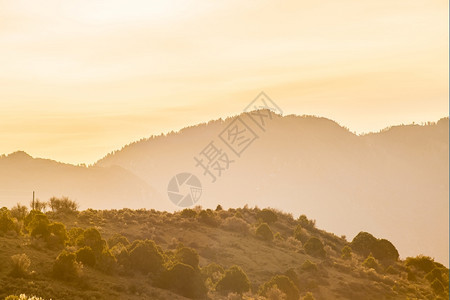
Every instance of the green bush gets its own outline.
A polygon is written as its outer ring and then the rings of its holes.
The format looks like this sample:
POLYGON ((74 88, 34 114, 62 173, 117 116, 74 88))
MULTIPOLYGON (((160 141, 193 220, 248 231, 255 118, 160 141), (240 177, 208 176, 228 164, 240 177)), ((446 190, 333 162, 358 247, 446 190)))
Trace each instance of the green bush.
POLYGON ((51 248, 64 246, 65 244, 68 239, 66 228, 64 224, 57 222, 55 222, 48 225, 48 230, 50 234, 49 235, 46 240, 47 241, 47 245, 51 248))
POLYGON ((232 266, 227 270, 222 278, 217 282, 216 286, 216 290, 222 294, 226 295, 233 292, 241 294, 250 290, 250 284, 249 280, 247 276, 239 266, 232 266))
POLYGON ((55 261, 53 267, 53 274, 57 279, 68 280, 74 279, 80 276, 81 271, 81 267, 76 261, 76 255, 65 250, 63 250, 58 256, 55 261))
POLYGON ((113 273, 116 269, 117 265, 117 261, 116 259, 110 250, 106 249, 104 249, 101 254, 98 258, 97 261, 97 265, 98 269, 105 273, 109 274, 113 273))
POLYGON ((294 230, 294 238, 302 242, 302 243, 306 243, 309 238, 309 234, 306 231, 301 225, 297 225, 295 229, 294 230))
POLYGON ((398 260, 399 256, 398 251, 392 243, 385 239, 378 239, 369 233, 365 232, 360 232, 352 241, 350 245, 353 250, 361 255, 366 256, 372 253, 375 258, 382 261, 394 261, 398 260))
POLYGON ((163 255, 154 242, 155 241, 147 240, 143 241, 139 240, 134 242, 130 245, 129 252, 129 259, 131 266, 131 268, 145 274, 150 272, 155 273, 161 270, 164 262, 163 255))
POLYGON ((199 222, 201 222, 205 224, 213 227, 217 227, 220 223, 219 219, 217 218, 216 217, 214 213, 211 209, 206 209, 208 210, 203 210, 199 213, 198 218, 199 222))
POLYGON ((195 218, 197 216, 197 212, 196 211, 192 209, 187 208, 182 210, 180 215, 182 216, 180 217, 187 218, 195 218))
POLYGON ((31 266, 31 261, 27 255, 25 254, 18 254, 11 256, 11 263, 12 269, 10 273, 11 277, 26 277, 30 274, 29 270, 30 264, 31 266))
POLYGON ((272 241, 274 237, 273 234, 272 230, 270 228, 267 223, 263 223, 259 225, 256 230, 256 236, 261 239, 267 241, 272 241))
POLYGON ((176 250, 175 257, 178 262, 189 265, 195 269, 193 270, 198 270, 199 261, 199 257, 198 253, 194 249, 186 247, 182 247, 176 250))
POLYGON ((309 260, 307 260, 302 264, 301 268, 302 270, 310 272, 314 272, 318 270, 318 269, 317 265, 309 260))
POLYGON ((14 230, 14 223, 12 218, 11 217, 10 213, 6 207, 2 207, 0 210, 0 231, 1 233, 5 233, 9 231, 14 230))
POLYGON ((346 246, 342 248, 341 253, 341 258, 345 260, 348 260, 352 258, 352 251, 350 247, 348 246, 346 246))
POLYGON ((38 212, 33 214, 32 218, 27 227, 28 232, 29 232, 32 237, 41 237, 45 239, 50 235, 49 226, 50 223, 47 216, 40 212, 38 212))
POLYGON ((299 286, 300 281, 297 273, 293 268, 289 268, 284 274, 285 275, 294 283, 296 287, 300 287, 299 286))
POLYGON ((102 239, 100 232, 95 228, 89 228, 84 231, 82 235, 79 239, 79 246, 87 246, 91 248, 96 254, 96 255, 100 255, 106 247, 106 241, 102 239))
POLYGON ((307 254, 318 257, 325 257, 326 255, 323 244, 319 239, 315 237, 312 237, 305 243, 304 248, 307 254))
POLYGON ((76 202, 71 200, 67 197, 65 197, 59 198, 53 197, 49 200, 48 204, 52 211, 56 213, 67 214, 75 214, 77 211, 79 206, 76 202))
POLYGON ((83 241, 82 242, 83 237, 84 229, 77 227, 73 227, 75 228, 72 228, 67 232, 68 236, 68 244, 73 246, 80 245, 81 245, 83 241))
POLYGON ((278 220, 278 216, 277 215, 273 210, 269 209, 266 208, 258 212, 257 217, 260 220, 264 223, 271 224, 277 221, 278 220))
POLYGON ((76 260, 84 265, 93 267, 95 265, 96 261, 96 257, 94 252, 89 246, 85 246, 82 248, 78 249, 78 250, 76 253, 76 260))
POLYGON ((217 281, 221 278, 225 271, 222 266, 216 263, 211 263, 201 269, 201 275, 202 273, 204 279, 210 278, 212 283, 217 283, 217 281))
POLYGON ((260 289, 259 294, 263 296, 267 296, 267 292, 273 287, 276 286, 282 292, 286 295, 286 300, 298 300, 299 298, 299 291, 298 289, 292 281, 291 279, 284 275, 276 275, 270 280, 263 285, 262 285, 260 289))
POLYGON ((427 273, 434 269, 436 265, 433 258, 426 256, 420 255, 416 257, 407 257, 405 261, 406 266, 414 267, 418 270, 423 271, 421 272, 427 273))
POLYGON ((169 269, 163 272, 157 281, 157 285, 161 288, 170 290, 176 293, 188 298, 195 299, 204 298, 206 294, 206 288, 204 283, 201 277, 199 272, 196 271, 189 265, 181 263, 178 263, 169 269))
POLYGON ((15 218, 20 221, 20 220, 24 220, 28 213, 28 208, 18 203, 17 204, 17 205, 12 208, 11 208, 10 212, 12 217, 15 218))
POLYGON ((127 246, 130 244, 129 240, 124 236, 118 233, 117 233, 108 239, 108 244, 109 248, 111 248, 118 244, 118 243, 122 243, 122 245, 127 246))
POLYGON ((299 216, 298 221, 300 226, 309 230, 313 230, 315 227, 315 220, 309 220, 304 214, 299 216))
POLYGON ((433 290, 437 295, 441 295, 444 294, 445 289, 443 285, 439 280, 435 279, 431 284, 431 287, 433 290))
POLYGON ((379 266, 380 268, 378 261, 374 258, 372 254, 369 254, 369 255, 365 260, 362 265, 365 267, 374 269, 375 270, 379 270, 379 266))

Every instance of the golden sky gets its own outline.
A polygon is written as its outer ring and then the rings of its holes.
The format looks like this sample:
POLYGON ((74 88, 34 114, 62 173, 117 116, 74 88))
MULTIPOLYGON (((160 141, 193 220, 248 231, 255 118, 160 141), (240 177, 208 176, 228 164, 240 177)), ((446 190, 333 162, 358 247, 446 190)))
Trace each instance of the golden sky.
POLYGON ((71 163, 92 163, 108 152, 140 138, 239 113, 260 91, 264 91, 288 114, 312 114, 330 118, 358 133, 376 131, 389 125, 436 120, 448 115, 448 1, 385 0, 377 1, 240 1, 70 1, 40 1, 0 0, 0 154, 23 150, 34 156, 50 158, 71 163))

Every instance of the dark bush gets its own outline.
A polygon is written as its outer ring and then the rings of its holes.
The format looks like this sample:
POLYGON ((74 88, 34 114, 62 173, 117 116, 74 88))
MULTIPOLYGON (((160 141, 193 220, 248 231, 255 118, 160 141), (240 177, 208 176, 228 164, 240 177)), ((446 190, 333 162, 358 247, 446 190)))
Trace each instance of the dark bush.
POLYGON ((309 220, 305 214, 299 216, 298 221, 300 226, 309 230, 313 230, 315 227, 315 220, 309 220))
POLYGON ((202 279, 199 272, 196 271, 189 265, 181 263, 178 263, 166 271, 163 272, 160 277, 157 281, 157 286, 166 289, 170 290, 185 297, 193 299, 197 299, 205 297, 206 293, 206 288, 202 279))
POLYGON ((109 274, 113 273, 116 269, 117 265, 117 261, 116 259, 110 250, 106 249, 104 249, 101 254, 97 259, 97 265, 98 269, 105 273, 109 274))
POLYGON ((221 278, 225 271, 222 266, 216 263, 211 263, 201 269, 201 273, 206 281, 207 278, 210 278, 212 283, 215 283, 221 278))
POLYGON ((215 210, 216 211, 222 211, 223 209, 221 205, 220 204, 218 205, 217 206, 215 210))
POLYGON ((297 225, 295 229, 294 230, 294 238, 302 242, 302 243, 306 243, 309 238, 309 236, 305 229, 300 225, 297 225))
POLYGON ((49 226, 49 221, 46 215, 40 212, 36 212, 38 213, 33 214, 32 218, 27 227, 28 231, 32 237, 42 237, 45 239, 50 235, 49 226))
POLYGON ((278 219, 277 215, 273 210, 269 209, 266 208, 258 212, 257 217, 260 220, 264 223, 271 224, 277 221, 278 219))
POLYGON ((302 270, 310 272, 314 272, 318 270, 318 269, 317 265, 309 260, 307 260, 302 264, 301 268, 302 270))
POLYGON ((79 277, 81 271, 80 267, 76 261, 76 256, 74 253, 70 253, 65 250, 63 250, 58 256, 54 263, 53 268, 53 274, 57 279, 70 280, 79 277))
POLYGON ((220 220, 217 218, 216 217, 214 213, 211 209, 206 209, 208 210, 203 210, 199 213, 198 217, 199 221, 205 224, 213 227, 217 227, 220 223, 220 220))
POLYGON ((182 216, 180 217, 187 218, 195 218, 197 216, 197 212, 195 210, 186 208, 182 210, 180 215, 182 216))
POLYGON ((232 292, 241 294, 250 290, 250 283, 247 276, 239 266, 232 266, 225 272, 224 276, 220 279, 216 285, 216 290, 222 294, 226 295, 232 292))
POLYGON ((267 241, 272 241, 273 239, 273 235, 272 231, 268 225, 267 223, 263 223, 259 225, 256 230, 256 236, 261 239, 267 241))
POLYGON ((79 249, 76 253, 76 260, 84 265, 93 267, 95 265, 96 261, 95 253, 94 252, 89 246, 85 246, 85 247, 79 249))
POLYGON ((74 246, 83 244, 82 243, 83 235, 84 231, 83 229, 78 227, 73 227, 75 228, 71 228, 67 233, 68 237, 68 244, 74 246))
POLYGON ((270 280, 263 285, 262 285, 260 289, 259 294, 263 296, 267 296, 267 291, 269 291, 273 286, 277 286, 279 290, 285 294, 286 296, 286 300, 298 300, 300 295, 299 294, 299 290, 291 280, 291 279, 284 275, 276 275, 270 280))
POLYGON ((48 225, 49 236, 47 238, 47 245, 51 248, 64 246, 66 241, 68 240, 68 237, 65 225, 61 223, 57 222, 55 222, 48 225))
POLYGON ((363 256, 368 256, 371 252, 375 258, 382 261, 394 261, 398 260, 399 255, 397 250, 393 244, 387 240, 383 239, 378 239, 369 233, 365 232, 361 232, 351 241, 350 245, 353 250, 363 256))
POLYGON ((0 210, 0 232, 5 233, 11 230, 14 230, 14 223, 11 217, 10 213, 6 207, 2 207, 0 210))
POLYGON ((118 244, 118 243, 122 243, 122 245, 127 246, 130 244, 129 240, 124 236, 118 233, 117 233, 108 239, 108 244, 109 248, 111 248, 118 244))
POLYGON ((79 239, 79 245, 82 246, 87 246, 89 247, 98 255, 102 253, 106 246, 106 242, 102 238, 100 232, 95 228, 89 228, 84 231, 82 235, 79 239))
POLYGON ((182 247, 176 250, 175 257, 178 262, 189 265, 195 269, 193 270, 198 270, 199 261, 199 257, 198 253, 194 249, 186 247, 182 247))
POLYGON ((20 220, 24 220, 28 213, 28 209, 26 206, 20 205, 18 202, 17 205, 12 208, 11 208, 10 212, 12 217, 15 218, 20 221, 20 220))
POLYGON ((442 275, 442 271, 440 269, 436 268, 433 269, 433 270, 428 273, 425 277, 429 282, 433 282, 436 279, 443 283, 444 283, 444 280, 442 275))
POLYGON ((341 258, 345 260, 348 260, 352 258, 352 251, 350 247, 348 246, 346 246, 342 248, 341 253, 341 258))
POLYGON ((144 241, 140 240, 132 243, 129 249, 129 258, 132 269, 139 271, 145 274, 150 272, 155 273, 161 270, 163 265, 163 255, 158 248, 154 242, 155 241, 147 240, 144 241))
POLYGON ((311 237, 306 243, 304 246, 304 248, 307 254, 318 257, 325 257, 326 255, 323 244, 319 239, 315 237, 311 237))
POLYGON ((431 284, 431 287, 433 290, 437 295, 441 295, 444 294, 445 289, 443 285, 439 280, 435 279, 431 284))
POLYGON ((407 266, 414 267, 418 270, 423 271, 421 272, 427 273, 434 269, 435 267, 435 263, 433 258, 426 256, 420 255, 416 257, 407 257, 405 262, 407 266))
POLYGON ((365 260, 362 265, 368 268, 371 268, 375 270, 379 270, 379 264, 377 260, 370 254, 365 260))
POLYGON ((250 229, 250 225, 244 220, 235 216, 233 216, 225 219, 222 224, 222 227, 226 230, 240 233, 244 235, 248 234, 250 229))
POLYGON ((299 286, 300 281, 297 273, 293 268, 289 268, 284 274, 285 275, 294 283, 296 287, 300 287, 299 286))

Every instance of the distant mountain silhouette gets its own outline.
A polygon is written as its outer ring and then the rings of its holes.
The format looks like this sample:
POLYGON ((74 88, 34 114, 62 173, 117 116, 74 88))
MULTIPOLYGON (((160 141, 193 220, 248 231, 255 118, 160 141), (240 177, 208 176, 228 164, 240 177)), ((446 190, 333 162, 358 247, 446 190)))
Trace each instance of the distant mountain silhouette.
POLYGON ((18 202, 28 205, 32 198, 32 191, 36 191, 36 197, 43 201, 47 201, 50 197, 66 195, 75 200, 84 208, 103 208, 107 207, 114 208, 121 208, 125 206, 143 207, 149 205, 148 200, 156 197, 155 192, 149 185, 130 172, 118 166, 106 167, 89 167, 75 166, 46 159, 33 158, 22 150, 5 156, 0 156, 0 206, 12 206, 18 202))
POLYGON ((238 157, 219 136, 236 118, 221 119, 185 128, 179 131, 138 141, 108 155, 89 168, 64 164, 49 160, 32 158, 23 151, 0 157, 0 206, 13 206, 16 202, 29 203, 33 189, 42 201, 52 197, 66 195, 80 203, 82 208, 154 208, 160 210, 179 210, 167 197, 167 185, 174 175, 184 172, 192 173, 200 179, 203 189, 198 205, 212 208, 219 204, 225 207, 237 207, 245 205, 264 207, 268 206, 315 218, 319 226, 327 230, 353 238, 361 229, 389 239, 397 246, 402 257, 424 253, 434 256, 448 266, 449 234, 449 119, 445 118, 427 125, 405 125, 391 127, 379 132, 358 136, 331 120, 312 116, 274 115, 261 129, 244 113, 240 117, 259 137, 238 157), (211 141, 234 161, 213 184, 210 176, 203 176, 203 168, 197 167, 194 159, 211 141))
MULTIPOLYGON (((176 133, 154 137, 130 144, 100 160, 96 165, 103 167, 119 166, 132 172, 164 195, 170 178, 179 172, 190 172, 196 174, 203 184, 203 193, 198 204, 207 207, 214 207, 219 203, 226 207, 248 205, 269 206, 314 217, 320 225, 328 230, 353 237, 360 230, 365 230, 394 241, 403 256, 416 254, 420 252, 431 254, 448 265, 449 151, 449 122, 448 117, 424 126, 414 125, 393 126, 380 132, 358 136, 329 119, 309 116, 273 116, 264 132, 242 114, 241 117, 245 122, 252 125, 258 137, 238 158, 217 136, 235 119, 218 120, 186 128, 176 133), (196 167, 194 159, 212 141, 235 161, 214 184, 209 177, 203 175, 203 169, 196 167)), ((163 209, 178 209, 166 197, 163 209)), ((159 200, 148 206, 160 206, 159 200)))

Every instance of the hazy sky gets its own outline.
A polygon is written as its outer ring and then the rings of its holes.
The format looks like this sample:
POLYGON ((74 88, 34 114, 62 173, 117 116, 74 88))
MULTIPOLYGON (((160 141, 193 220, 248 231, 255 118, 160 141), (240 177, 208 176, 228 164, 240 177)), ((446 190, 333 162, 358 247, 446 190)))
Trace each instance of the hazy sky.
POLYGON ((208 120, 239 113, 260 91, 264 91, 276 101, 286 114, 312 114, 328 117, 358 133, 378 130, 388 125, 435 120, 448 115, 448 1, 416 0, 394 1, 229 1, 69 1, 0 1, 0 154, 23 150, 34 156, 51 158, 70 163, 92 163, 108 152, 135 140, 208 120))

